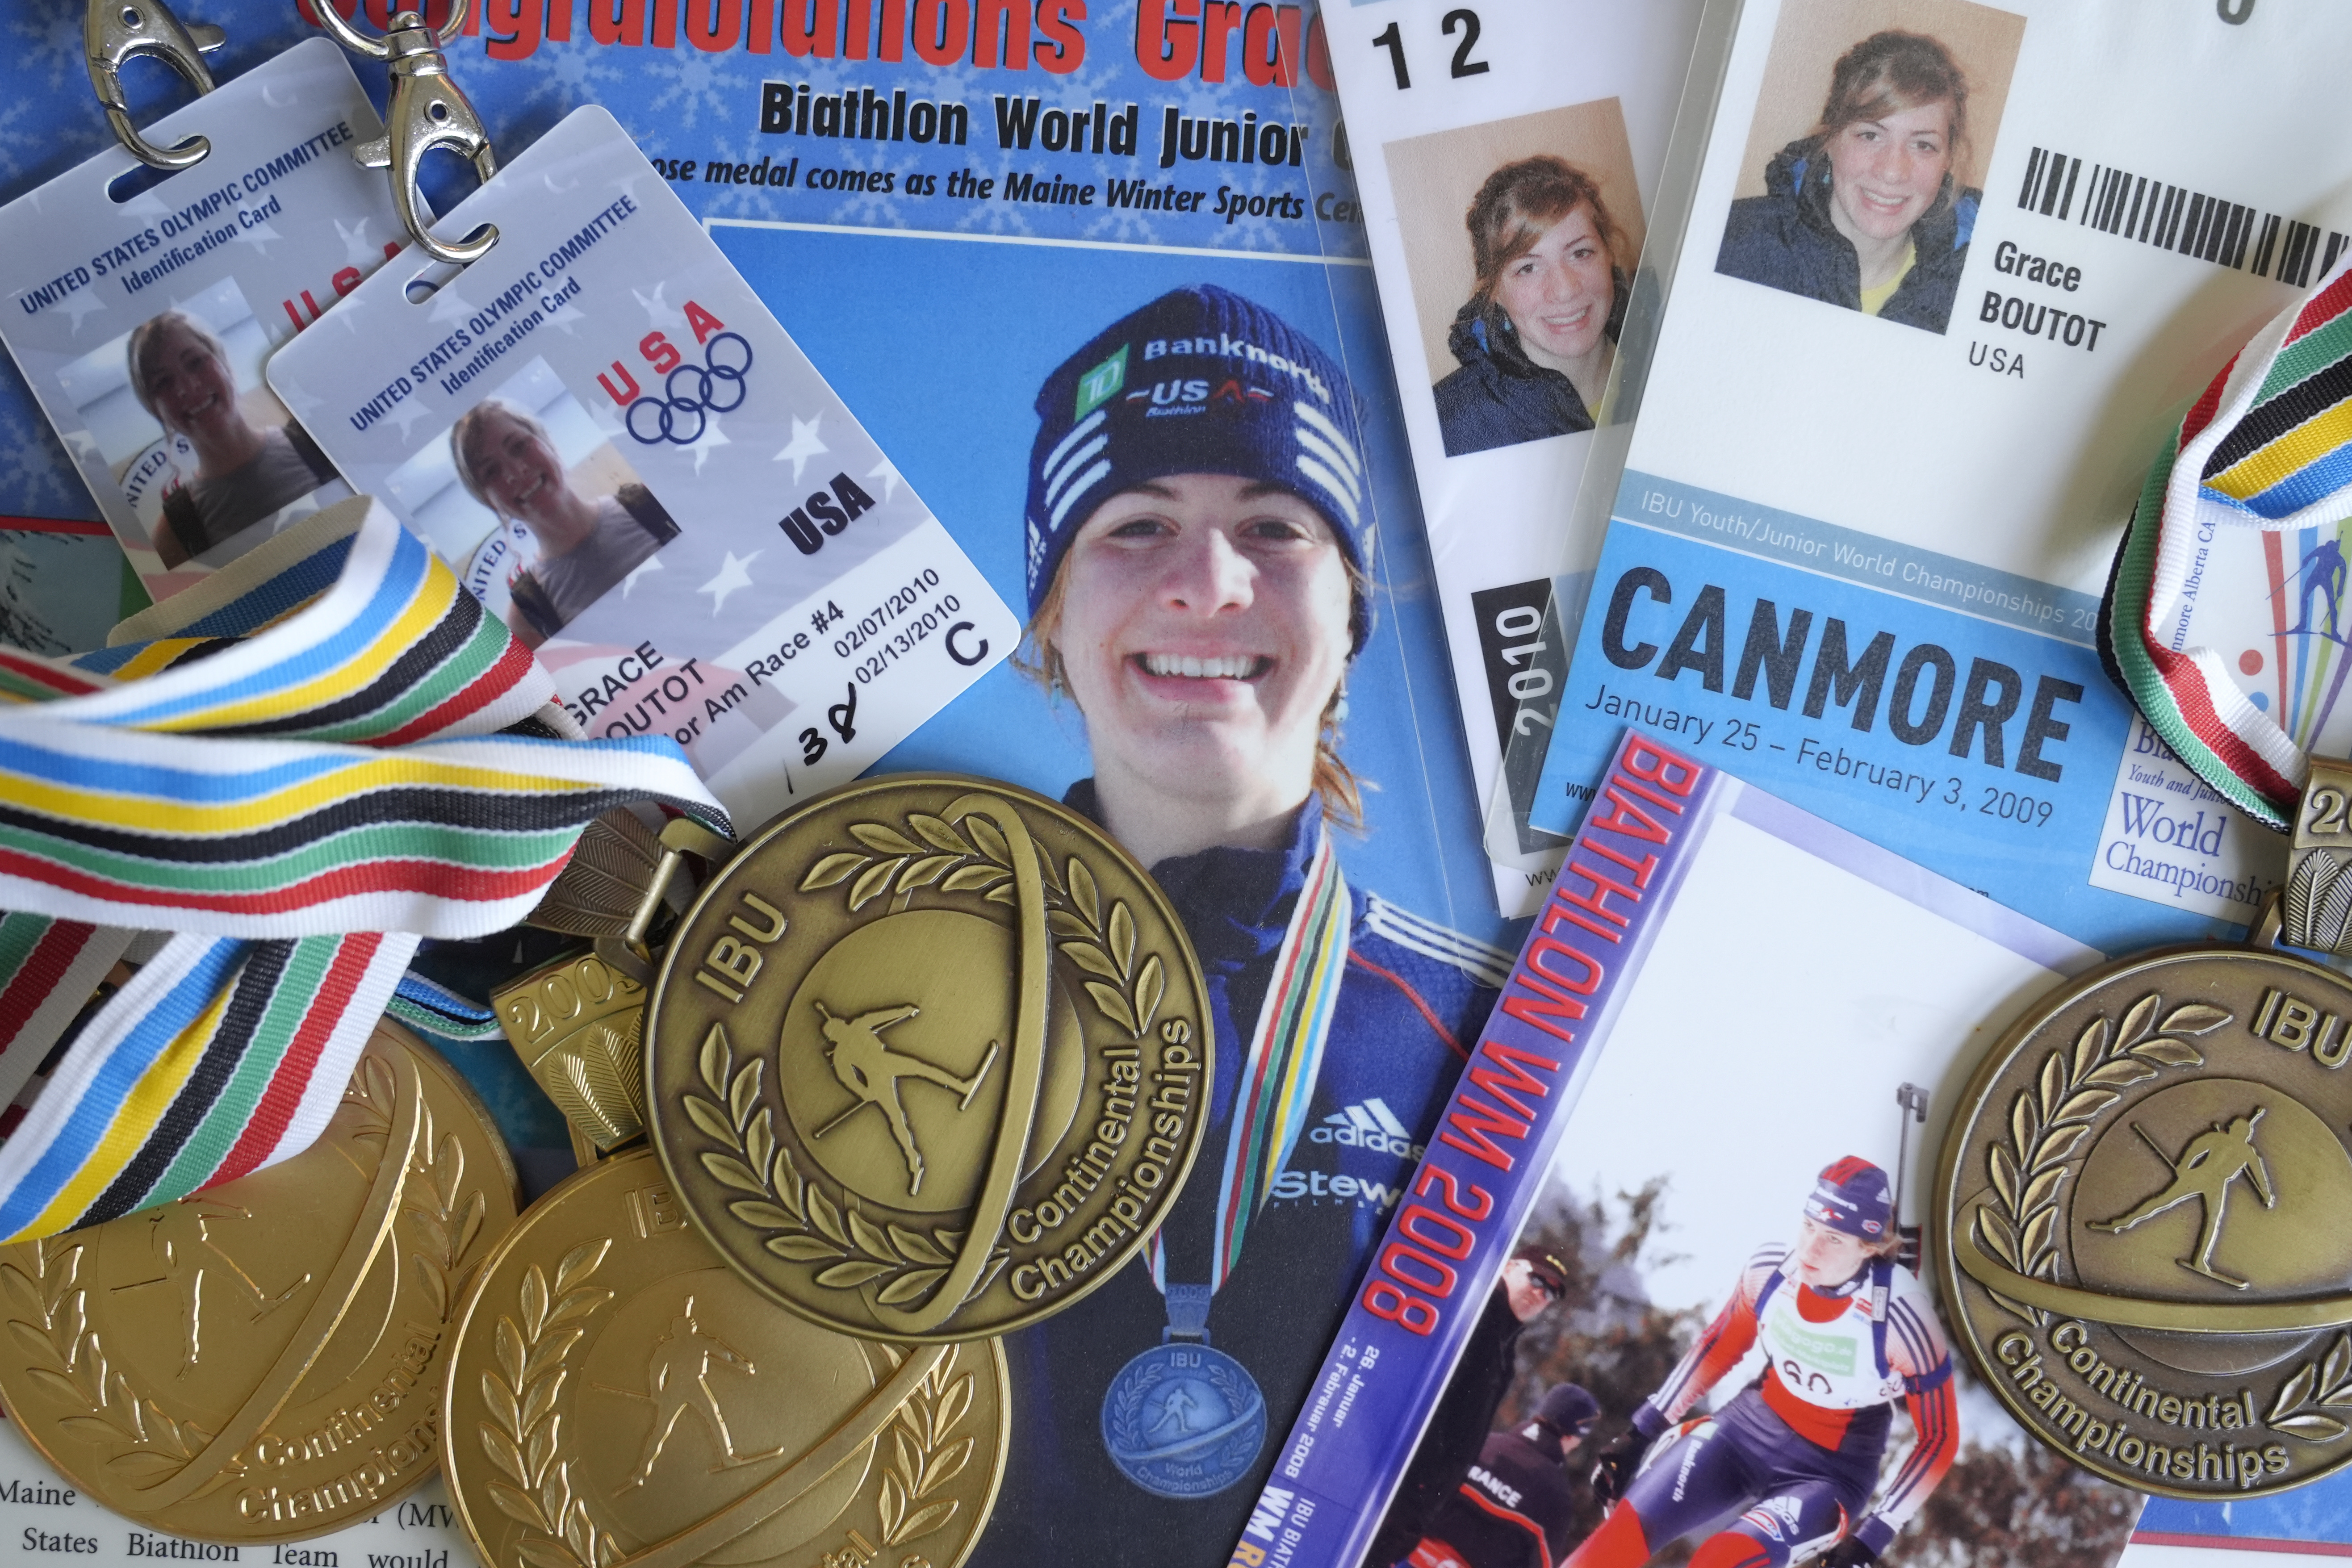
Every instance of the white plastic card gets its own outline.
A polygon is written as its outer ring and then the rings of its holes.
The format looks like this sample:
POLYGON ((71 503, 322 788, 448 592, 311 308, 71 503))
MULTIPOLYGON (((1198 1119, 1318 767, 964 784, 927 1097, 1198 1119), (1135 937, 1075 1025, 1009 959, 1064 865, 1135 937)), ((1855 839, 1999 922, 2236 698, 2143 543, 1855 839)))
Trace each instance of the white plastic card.
POLYGON ((553 670, 572 714, 593 735, 672 734, 744 826, 860 772, 1014 648, 1020 624, 608 112, 591 106, 568 116, 448 215, 436 232, 454 238, 489 222, 500 236, 486 258, 458 271, 413 256, 370 279, 268 364, 268 382, 356 488, 379 497, 465 574, 469 585, 553 670))
POLYGON ((352 492, 263 381, 267 359, 404 245, 384 174, 358 167, 349 150, 383 128, 339 47, 314 37, 158 121, 149 134, 164 145, 198 133, 212 142, 201 163, 154 183, 123 148, 110 149, 0 210, 0 339, 5 342, 150 594, 159 599, 187 586, 303 516, 352 492))
MULTIPOLYGON (((1539 636, 1548 601, 1570 613, 1582 601, 1600 546, 1600 530, 1568 525, 1579 482, 1597 443, 1612 442, 1619 461, 1630 427, 1610 428, 1601 399, 1699 19, 1697 0, 1503 0, 1466 11, 1452 0, 1396 0, 1325 11, 1365 225, 1397 373, 1478 798, 1490 801, 1507 754, 1539 763, 1539 753, 1508 742, 1555 724, 1571 637, 1539 636), (1512 241, 1520 205, 1560 203, 1541 242, 1512 241), (1478 273, 1480 245, 1516 256, 1489 280, 1478 273), (1569 392, 1558 350, 1571 354, 1584 387, 1569 392), (1538 363, 1522 345, 1535 333, 1538 363)), ((1514 847, 1489 840, 1498 908, 1513 918, 1535 911, 1565 850, 1553 837, 1522 834, 1514 847)), ((1507 784, 1523 815, 1537 769, 1525 765, 1507 784)))

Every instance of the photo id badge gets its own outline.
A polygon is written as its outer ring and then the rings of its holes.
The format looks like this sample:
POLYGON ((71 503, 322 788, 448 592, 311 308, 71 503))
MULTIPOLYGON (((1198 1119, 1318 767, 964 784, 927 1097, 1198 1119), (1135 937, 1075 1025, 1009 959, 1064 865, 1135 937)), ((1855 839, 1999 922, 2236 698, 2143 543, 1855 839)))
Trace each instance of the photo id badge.
POLYGON ((306 41, 159 121, 150 134, 166 144, 195 132, 210 139, 210 153, 190 168, 159 179, 118 145, 0 209, 0 339, 5 341, 150 594, 159 600, 187 586, 303 517, 350 494, 322 451, 265 384, 265 362, 405 243, 382 174, 357 166, 350 148, 382 133, 381 123, 339 47, 321 37, 306 41))
POLYGON ((860 772, 1014 648, 1020 624, 608 112, 588 106, 562 121, 436 226, 451 237, 493 223, 499 237, 486 258, 461 268, 408 258, 355 289, 321 325, 270 362, 268 381, 356 487, 376 496, 436 548, 553 672, 572 715, 593 736, 670 734, 746 826, 860 772))

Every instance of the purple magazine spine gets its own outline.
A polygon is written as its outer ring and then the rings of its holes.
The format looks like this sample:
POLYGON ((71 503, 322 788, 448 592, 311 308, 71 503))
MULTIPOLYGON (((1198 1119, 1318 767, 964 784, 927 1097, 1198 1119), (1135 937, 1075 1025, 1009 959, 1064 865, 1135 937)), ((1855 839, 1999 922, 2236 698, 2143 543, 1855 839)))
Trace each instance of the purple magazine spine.
POLYGON ((1539 1192, 1588 1061, 1604 1041, 1711 816, 1722 777, 1712 769, 1636 731, 1626 731, 1436 1130, 1229 1561, 1230 1568, 1357 1568, 1539 1192))

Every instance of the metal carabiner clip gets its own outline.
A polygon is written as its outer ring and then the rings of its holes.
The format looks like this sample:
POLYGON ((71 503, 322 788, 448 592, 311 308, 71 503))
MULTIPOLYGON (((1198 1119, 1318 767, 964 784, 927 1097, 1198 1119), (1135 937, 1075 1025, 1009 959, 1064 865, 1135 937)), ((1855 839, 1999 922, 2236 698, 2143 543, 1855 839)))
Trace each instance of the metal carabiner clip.
POLYGON ((131 122, 119 71, 126 61, 142 56, 154 56, 172 68, 201 95, 213 91, 215 84, 201 55, 221 48, 226 40, 223 28, 209 24, 184 26, 161 0, 89 0, 84 28, 86 63, 95 92, 120 142, 145 164, 160 169, 183 170, 201 161, 210 151, 209 140, 198 134, 168 150, 150 143, 131 122))
POLYGON ((348 50, 388 63, 393 85, 385 136, 354 147, 353 157, 363 167, 391 169, 394 203, 405 228, 416 244, 436 260, 456 265, 478 260, 496 242, 499 231, 490 225, 467 240, 447 245, 431 237, 417 180, 425 153, 444 148, 469 160, 484 184, 495 174, 498 163, 478 113, 451 78, 442 49, 463 27, 470 0, 453 0, 449 17, 436 34, 412 3, 394 14, 383 39, 367 38, 328 0, 314 7, 326 27, 348 50))

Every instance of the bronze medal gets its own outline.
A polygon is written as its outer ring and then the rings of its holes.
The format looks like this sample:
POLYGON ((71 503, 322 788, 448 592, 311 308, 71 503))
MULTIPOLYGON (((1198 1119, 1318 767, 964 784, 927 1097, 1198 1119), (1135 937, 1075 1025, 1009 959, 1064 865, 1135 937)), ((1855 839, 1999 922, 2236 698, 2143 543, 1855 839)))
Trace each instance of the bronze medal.
POLYGON ((302 1154, 216 1188, 107 1223, 0 1251, 0 1298, 14 1353, 0 1358, 0 1398, 26 1437, 89 1497, 129 1519, 172 1534, 238 1543, 289 1541, 368 1518, 433 1473, 450 1318, 469 1273, 515 1220, 516 1176, 496 1128, 460 1075, 395 1024, 381 1023, 371 1038, 325 1133, 302 1154))
POLYGON ((1106 1279, 1141 1248, 1181 1188, 1205 1128, 1212 1052, 1203 984, 1184 931, 1156 885, 1102 830, 1061 805, 1014 787, 953 776, 893 775, 835 791, 770 824, 707 884, 671 942, 650 1003, 648 1123, 684 1209, 722 1256, 762 1293, 815 1322, 862 1337, 931 1343, 1000 1333, 1058 1310, 1106 1279))
POLYGON ((2129 1487, 2191 1500, 2248 1497, 2302 1484, 2352 1462, 2352 1230, 2342 1222, 2352 1197, 2352 988, 2340 974, 2264 943, 2190 945, 2136 955, 2095 971, 2039 1002, 2011 1027, 1978 1072, 1943 1148, 1937 1206, 1944 1294, 1959 1342, 1983 1379, 2027 1429, 2087 1468, 2129 1487))
POLYGON ((994 1342, 909 1349, 849 1339, 777 1310, 723 1262, 686 1218, 661 1164, 644 1148, 622 1152, 574 1175, 536 1205, 483 1267, 457 1323, 444 1450, 448 1487, 458 1521, 488 1568, 688 1568, 693 1564, 877 1563, 955 1568, 987 1520, 1003 1470, 1008 1433, 1005 1364, 994 1342))

